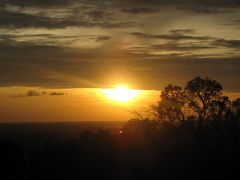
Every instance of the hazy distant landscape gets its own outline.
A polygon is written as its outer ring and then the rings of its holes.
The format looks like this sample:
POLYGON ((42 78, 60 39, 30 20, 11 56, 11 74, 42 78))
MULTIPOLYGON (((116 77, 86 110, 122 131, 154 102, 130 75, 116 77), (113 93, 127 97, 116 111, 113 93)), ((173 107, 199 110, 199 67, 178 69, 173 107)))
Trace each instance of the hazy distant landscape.
POLYGON ((51 122, 47 123, 0 123, 0 138, 9 140, 15 142, 21 146, 26 151, 32 150, 36 150, 43 147, 47 144, 55 144, 61 142, 78 137, 81 132, 88 131, 96 132, 100 130, 106 130, 114 134, 119 132, 122 128, 125 122, 116 122, 112 121, 108 122, 96 122, 92 121, 88 122, 81 121, 83 122, 61 122, 55 123, 51 122))

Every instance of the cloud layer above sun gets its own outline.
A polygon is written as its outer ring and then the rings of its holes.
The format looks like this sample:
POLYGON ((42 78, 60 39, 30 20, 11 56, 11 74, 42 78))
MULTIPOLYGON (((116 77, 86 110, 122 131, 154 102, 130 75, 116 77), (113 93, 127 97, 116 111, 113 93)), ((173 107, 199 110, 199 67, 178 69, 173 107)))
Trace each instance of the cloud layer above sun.
POLYGON ((111 84, 124 83, 132 85, 135 89, 160 89, 168 83, 181 84, 198 75, 207 76, 220 81, 228 91, 240 91, 240 86, 236 83, 240 76, 240 34, 239 30, 240 22, 240 0, 204 0, 200 1, 192 0, 177 0, 173 1, 161 0, 134 0, 130 1, 122 0, 42 0, 1 0, 0 5, 0 86, 40 86, 46 88, 108 88, 111 84))

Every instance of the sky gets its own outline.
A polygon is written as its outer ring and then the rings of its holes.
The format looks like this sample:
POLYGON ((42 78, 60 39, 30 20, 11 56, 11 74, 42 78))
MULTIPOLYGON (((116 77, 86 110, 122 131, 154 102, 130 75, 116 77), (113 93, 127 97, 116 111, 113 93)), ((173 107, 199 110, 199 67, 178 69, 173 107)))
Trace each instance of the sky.
POLYGON ((99 88, 108 89, 117 84, 124 84, 133 89, 145 90, 148 96, 140 99, 136 104, 147 104, 155 99, 158 92, 170 83, 182 86, 188 81, 197 76, 208 77, 216 80, 222 84, 226 93, 235 94, 240 92, 240 4, 240 0, 174 0, 170 1, 164 0, 75 0, 0 0, 0 7, 0 121, 62 121, 67 118, 71 120, 118 119, 128 120, 129 116, 125 111, 123 104, 115 103, 109 103, 107 98, 102 98, 101 93, 97 93, 99 88), (30 97, 25 95, 31 89, 49 93, 30 97), (96 117, 91 114, 89 110, 102 114, 96 117), (54 92, 58 95, 49 95, 54 92), (100 97, 95 97, 96 92, 100 97), (109 117, 109 107, 111 112, 109 117))

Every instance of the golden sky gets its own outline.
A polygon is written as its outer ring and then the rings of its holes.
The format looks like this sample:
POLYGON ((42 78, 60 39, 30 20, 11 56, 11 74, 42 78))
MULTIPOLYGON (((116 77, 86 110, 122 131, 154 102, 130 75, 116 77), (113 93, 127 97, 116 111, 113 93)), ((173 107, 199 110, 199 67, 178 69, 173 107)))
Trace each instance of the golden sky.
MULTIPOLYGON (((0 88, 1 95, 0 98, 0 120, 3 122, 44 122, 77 121, 126 121, 134 116, 130 111, 137 110, 141 110, 151 104, 155 103, 159 96, 159 92, 151 90, 145 91, 139 91, 134 98, 113 99, 104 92, 110 89, 79 88, 77 89, 51 89, 18 87, 0 88)), ((117 92, 118 96, 119 92, 117 92)))

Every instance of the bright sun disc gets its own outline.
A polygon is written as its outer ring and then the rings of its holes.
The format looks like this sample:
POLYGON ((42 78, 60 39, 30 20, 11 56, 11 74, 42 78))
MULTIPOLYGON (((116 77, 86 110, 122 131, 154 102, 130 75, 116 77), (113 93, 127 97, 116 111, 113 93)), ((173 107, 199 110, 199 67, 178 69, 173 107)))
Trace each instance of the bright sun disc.
POLYGON ((129 101, 135 98, 141 91, 142 90, 131 90, 126 87, 122 85, 119 86, 113 89, 104 89, 102 90, 106 96, 110 98, 111 99, 118 101, 123 102, 129 101))

